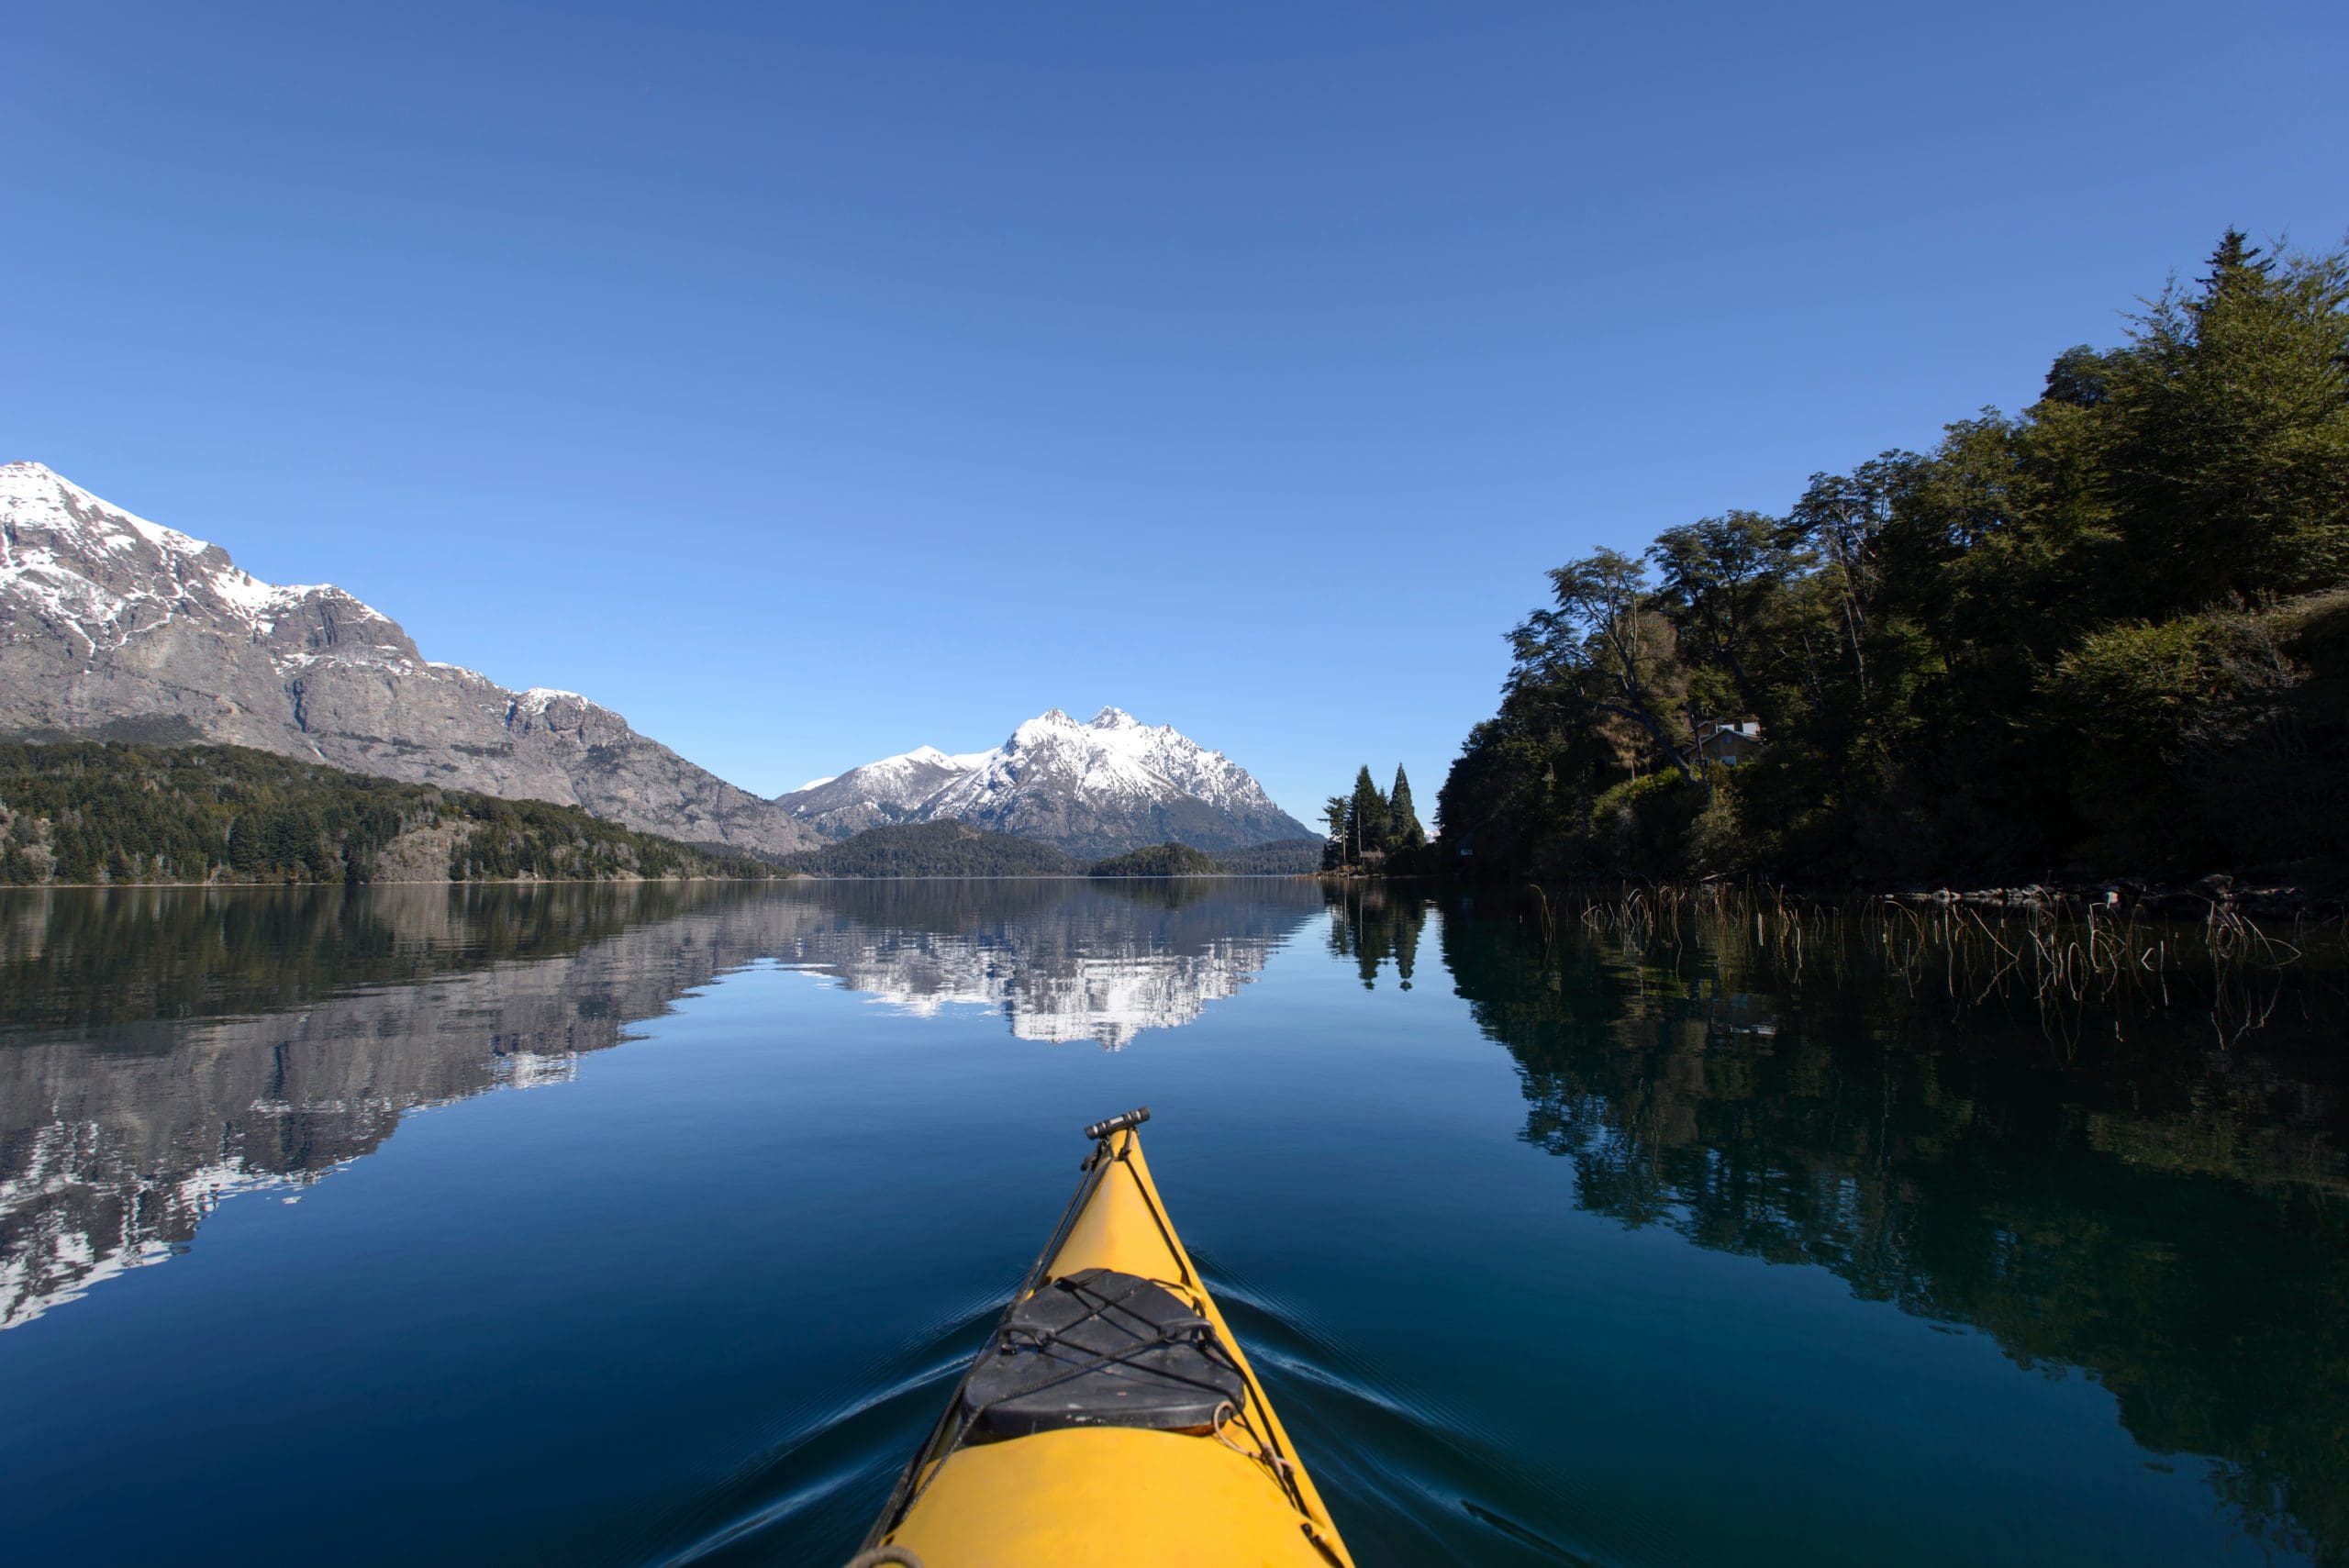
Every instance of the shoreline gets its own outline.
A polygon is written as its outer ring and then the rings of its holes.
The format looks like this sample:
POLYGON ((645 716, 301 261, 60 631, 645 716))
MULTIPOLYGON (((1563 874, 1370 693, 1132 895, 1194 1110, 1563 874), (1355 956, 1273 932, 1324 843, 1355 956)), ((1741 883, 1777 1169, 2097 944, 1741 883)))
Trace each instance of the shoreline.
POLYGON ((1964 888, 1948 885, 1808 885, 1752 882, 1661 882, 1625 878, 1612 880, 1457 877, 1439 873, 1375 874, 1324 872, 1316 878, 1333 884, 1376 882, 1418 883, 1450 888, 1497 891, 1530 888, 1613 900, 1633 895, 1675 895, 1684 897, 1712 892, 1738 893, 1806 903, 1879 903, 1904 906, 1992 908, 2006 912, 2137 913, 2165 918, 2201 917, 2219 911, 2260 917, 2317 915, 2337 919, 2349 913, 2349 889, 2320 891, 2291 883, 2248 884, 2221 873, 2185 883, 2122 877, 1964 888))
POLYGON ((323 887, 589 885, 714 883, 751 885, 808 884, 859 884, 881 882, 1006 882, 1276 881, 1327 880, 1327 873, 1205 873, 1106 877, 1075 872, 978 875, 917 873, 884 876, 855 876, 792 873, 768 877, 707 876, 566 878, 529 877, 448 879, 384 878, 346 881, 199 882, 52 882, 0 884, 0 890, 117 890, 150 889, 239 890, 323 887))
POLYGON ((790 876, 765 878, 697 876, 632 877, 566 878, 532 877, 443 879, 303 880, 262 882, 199 881, 51 882, 0 884, 0 890, 124 890, 145 889, 247 890, 284 888, 418 886, 615 885, 656 884, 786 882, 805 879, 790 876))
POLYGON ((767 877, 700 876, 565 878, 370 879, 359 881, 49 882, 0 884, 6 891, 250 890, 337 887, 573 886, 714 884, 739 885, 928 882, 977 883, 1312 882, 1333 887, 1374 884, 1421 884, 1434 890, 1501 892, 1531 889, 1609 900, 1731 892, 1810 904, 1880 903, 1906 907, 1965 907, 2015 912, 2143 914, 2170 920, 2227 913, 2261 918, 2314 916, 2337 919, 2349 914, 2349 895, 2280 884, 2243 885, 2221 874, 2182 884, 2126 878, 1964 888, 1946 885, 1881 887, 1746 883, 1458 877, 1438 873, 1197 873, 1106 877, 1077 872, 996 875, 914 874, 858 876, 795 873, 767 877))

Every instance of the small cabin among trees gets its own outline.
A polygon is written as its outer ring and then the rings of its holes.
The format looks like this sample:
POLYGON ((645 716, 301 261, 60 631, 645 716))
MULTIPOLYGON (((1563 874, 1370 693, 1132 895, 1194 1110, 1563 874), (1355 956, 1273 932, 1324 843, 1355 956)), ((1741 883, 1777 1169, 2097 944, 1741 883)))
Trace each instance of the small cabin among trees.
POLYGON ((1755 718, 1700 721, 1696 726, 1699 755, 1704 762, 1734 766, 1751 761, 1762 748, 1762 725, 1755 718))

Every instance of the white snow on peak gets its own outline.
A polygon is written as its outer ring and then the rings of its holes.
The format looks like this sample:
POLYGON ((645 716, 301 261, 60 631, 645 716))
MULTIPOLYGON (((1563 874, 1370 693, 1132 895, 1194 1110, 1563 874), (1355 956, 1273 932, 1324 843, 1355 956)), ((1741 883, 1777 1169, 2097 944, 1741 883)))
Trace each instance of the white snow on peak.
POLYGON ((861 782, 879 782, 885 777, 908 775, 922 770, 953 765, 954 760, 936 748, 926 745, 863 765, 835 778, 846 778, 852 774, 861 782))
POLYGON ((1070 715, 1054 706, 1017 727, 998 751, 1008 751, 1060 737, 1074 736, 1084 728, 1070 715))
POLYGON ((560 688, 533 687, 514 695, 511 705, 514 712, 536 717, 542 717, 550 706, 559 701, 575 702, 600 712, 607 713, 611 710, 576 692, 560 688))
MULTIPOLYGON (((35 462, 0 463, 0 628, 16 618, 73 637, 87 655, 122 648, 131 639, 181 617, 256 643, 272 639, 285 617, 313 604, 346 628, 358 622, 380 623, 372 635, 347 639, 325 652, 290 638, 268 644, 273 668, 290 676, 322 662, 481 684, 502 695, 506 689, 462 665, 418 662, 402 649, 406 639, 389 617, 329 584, 273 585, 238 567, 219 547, 129 514, 35 462)), ((540 687, 508 697, 523 710, 537 715, 556 699, 577 699, 607 714, 612 711, 568 690, 540 687)))
MULTIPOLYGON (((256 638, 269 636, 280 616, 309 595, 338 591, 323 584, 278 586, 265 583, 234 565, 225 551, 203 540, 128 513, 35 462, 0 463, 0 591, 86 643, 88 651, 121 647, 133 637, 190 611, 221 613, 256 638)), ((382 619, 373 609, 342 595, 355 613, 382 619)))
POLYGON ((156 547, 195 556, 211 548, 206 542, 136 516, 95 495, 38 462, 15 462, 0 465, 0 511, 15 512, 20 498, 33 503, 99 514, 95 522, 106 549, 128 548, 132 535, 156 547))
POLYGON ((795 801, 794 809, 806 816, 860 806, 900 814, 920 805, 941 786, 942 782, 975 765, 992 753, 953 757, 932 746, 923 745, 910 751, 864 763, 841 773, 814 780, 789 794, 796 796, 824 789, 829 793, 814 801, 795 801))
POLYGON ((1252 777, 1219 752, 1203 748, 1169 726, 1148 726, 1120 708, 1106 706, 1083 725, 1056 706, 1019 724, 1000 746, 987 751, 952 756, 929 745, 804 785, 797 794, 826 788, 827 795, 796 804, 795 809, 812 817, 853 807, 884 807, 897 819, 996 819, 1011 802, 1040 794, 1064 795, 1093 806, 1123 806, 1190 798, 1230 812, 1272 813, 1278 809, 1252 777))

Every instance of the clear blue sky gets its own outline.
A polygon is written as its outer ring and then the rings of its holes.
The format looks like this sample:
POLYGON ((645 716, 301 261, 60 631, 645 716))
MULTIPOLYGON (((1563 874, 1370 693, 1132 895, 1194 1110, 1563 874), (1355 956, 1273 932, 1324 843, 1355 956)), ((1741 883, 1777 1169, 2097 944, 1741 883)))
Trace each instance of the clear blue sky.
POLYGON ((1731 506, 1784 507, 1810 472, 1933 439, 1945 419, 2029 401, 2056 350, 2118 339, 2130 299, 2195 266, 2227 224, 2323 248, 2349 228, 2349 6, 1339 6, 90 4, 17 7, 0 108, 0 457, 36 457, 130 509, 219 542, 266 579, 338 582, 406 623, 429 656, 596 696, 697 762, 764 794, 916 743, 976 750, 1042 708, 1118 705, 1230 751, 1301 817, 1364 762, 1408 764, 1426 809, 1466 727, 1492 709, 1507 628, 1539 598, 1544 567, 1731 506))

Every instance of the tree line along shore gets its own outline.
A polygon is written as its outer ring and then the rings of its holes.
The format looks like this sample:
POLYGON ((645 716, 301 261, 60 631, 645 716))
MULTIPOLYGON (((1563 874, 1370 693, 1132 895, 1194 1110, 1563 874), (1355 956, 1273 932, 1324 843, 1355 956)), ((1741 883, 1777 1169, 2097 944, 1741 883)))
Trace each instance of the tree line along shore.
MULTIPOLYGON (((1664 530, 1640 557, 1601 549, 1550 572, 1548 601, 1512 629, 1498 711, 1471 731, 1439 795, 1437 844, 1401 858, 1410 869, 1515 880, 1754 878, 1800 886, 1993 885, 2132 877, 2173 884, 2212 875, 2341 894, 2349 866, 2349 251, 2267 253, 2230 231, 2191 282, 2173 281, 2130 316, 2124 343, 2057 353, 2039 400, 2014 417, 1988 409, 1954 421, 1930 452, 1888 451, 1843 473, 1819 473, 1785 512, 1730 511, 1664 530)), ((1364 815, 1361 784, 1330 832, 1333 860, 1364 815)))
POLYGON ((1498 710, 1470 731, 1438 795, 1434 838, 1425 832, 1403 770, 1382 790, 1367 768, 1324 808, 1325 837, 1213 851, 1171 842, 1087 863, 1048 845, 947 821, 890 825, 797 854, 762 857, 623 828, 574 808, 373 778, 239 748, 79 742, 0 744, 0 884, 111 884, 821 877, 1402 873, 1501 880, 1758 881, 1812 890, 2233 883, 2349 897, 2349 250, 2268 253, 2230 230, 2199 274, 2139 303, 2120 346, 2055 354, 2038 400, 2016 416, 1987 409, 1953 422, 1932 451, 1889 450, 1842 473, 1819 473, 1783 513, 1735 510, 1664 529, 1640 556, 1600 549, 1548 573, 1548 600, 1510 630, 1498 710))
POLYGON ((1152 846, 1095 863, 1078 860, 1049 845, 949 821, 885 826, 807 852, 768 857, 629 829, 570 806, 392 781, 243 748, 73 741, 0 743, 0 885, 164 885, 714 879, 1298 874, 1319 863, 1318 840, 1286 840, 1209 853, 1179 844, 1152 846))
POLYGON ((0 884, 168 884, 716 878, 763 878, 781 874, 772 864, 722 847, 688 844, 614 825, 573 807, 393 781, 242 748, 69 741, 0 744, 0 884))

